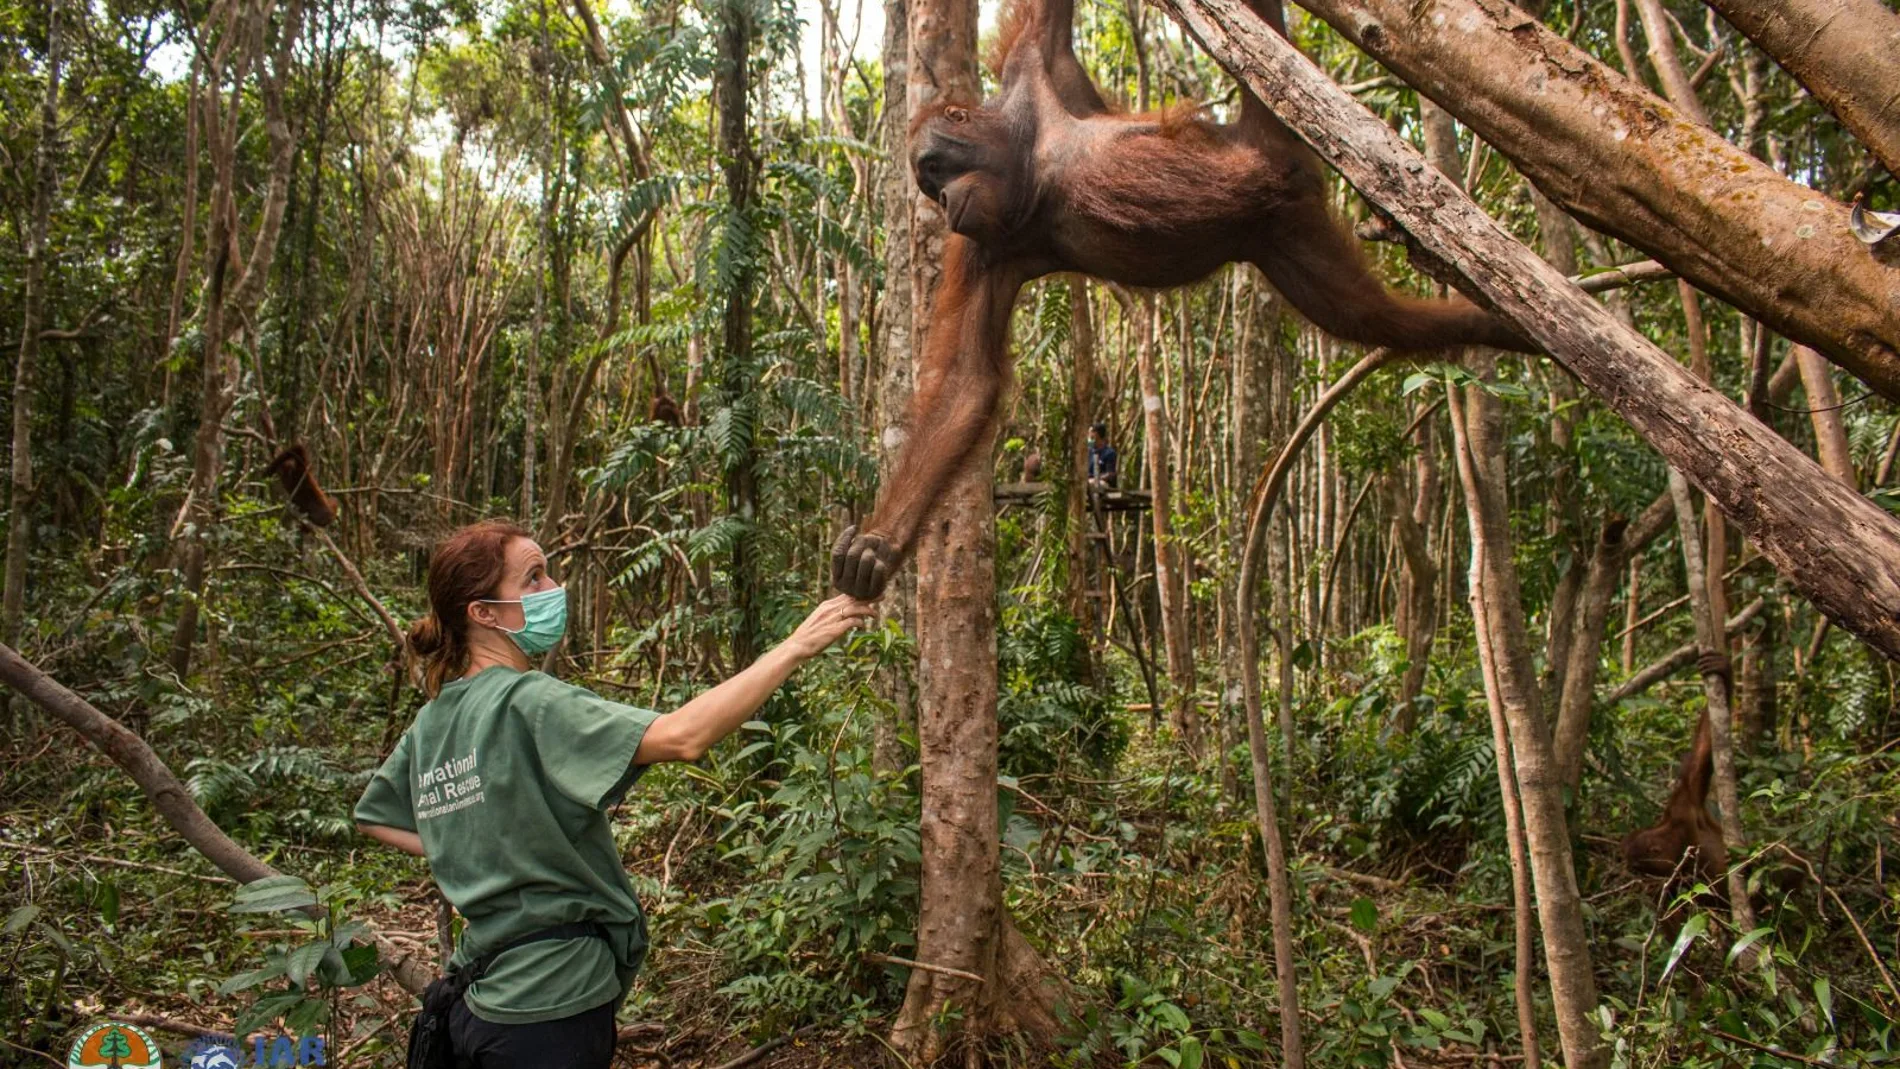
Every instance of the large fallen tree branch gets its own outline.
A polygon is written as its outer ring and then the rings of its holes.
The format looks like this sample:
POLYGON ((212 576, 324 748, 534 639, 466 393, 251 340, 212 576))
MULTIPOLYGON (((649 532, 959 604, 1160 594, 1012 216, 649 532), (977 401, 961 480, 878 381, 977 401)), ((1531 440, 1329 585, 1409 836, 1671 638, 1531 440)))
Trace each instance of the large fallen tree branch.
MULTIPOLYGON (((144 739, 41 671, 11 648, 0 643, 0 681, 82 735, 129 774, 145 793, 161 817, 189 844, 226 875, 242 884, 281 874, 233 841, 195 802, 185 786, 144 739)), ((372 929, 384 966, 403 988, 418 996, 436 976, 436 970, 413 951, 398 946, 372 929)))
POLYGON ((1762 552, 1819 609, 1884 653, 1900 660, 1900 521, 1823 473, 1814 462, 1616 319, 1497 225, 1475 203, 1238 0, 1162 0, 1176 18, 1369 200, 1384 210, 1598 395, 1748 532, 1762 552))
MULTIPOLYGON (((1652 254, 1698 288, 1739 308, 1784 336, 1808 344, 1889 398, 1900 398, 1900 322, 1893 300, 1900 283, 1900 263, 1871 253, 1852 233, 1848 207, 1791 180, 1557 34, 1507 0, 1298 0, 1308 9, 1502 153, 1553 202, 1591 226, 1652 254)), ((1232 40, 1238 4, 1162 0, 1194 19, 1221 23, 1231 40, 1212 49, 1223 62, 1268 54, 1232 40)), ((1264 100, 1310 141, 1315 129, 1289 112, 1279 76, 1257 68, 1255 73, 1275 84, 1264 100)), ((1736 5, 1778 10, 1787 4, 1736 0, 1736 5)), ((1884 56, 1892 52, 1891 40, 1869 46, 1884 56)), ((1400 224, 1422 238, 1420 230, 1402 217, 1400 224)), ((1370 197, 1374 189, 1348 175, 1370 197)))

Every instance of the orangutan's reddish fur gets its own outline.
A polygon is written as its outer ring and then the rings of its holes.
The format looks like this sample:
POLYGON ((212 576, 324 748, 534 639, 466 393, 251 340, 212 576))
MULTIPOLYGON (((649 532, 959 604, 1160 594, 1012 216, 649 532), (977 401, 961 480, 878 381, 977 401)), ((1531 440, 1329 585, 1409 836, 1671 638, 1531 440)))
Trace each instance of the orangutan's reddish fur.
POLYGON ((327 527, 334 522, 336 514, 335 502, 319 485, 312 470, 306 446, 299 442, 292 445, 278 454, 266 469, 266 474, 275 475, 289 497, 291 507, 316 527, 327 527))
MULTIPOLYGON (((1415 350, 1477 344, 1533 351, 1510 327, 1461 298, 1435 302, 1390 294, 1373 275, 1356 243, 1330 215, 1321 162, 1242 84, 1238 122, 1216 125, 1190 105, 1130 116, 1111 109, 1075 58, 1072 43, 1073 0, 1016 0, 1004 15, 991 61, 1001 92, 987 104, 950 99, 921 111, 910 124, 911 165, 920 190, 943 206, 951 231, 908 422, 912 437, 864 530, 848 527, 834 548, 833 584, 859 597, 875 597, 911 551, 919 526, 994 418, 1009 370, 1009 318, 1020 286, 1039 276, 1067 270, 1146 289, 1195 282, 1229 261, 1255 263, 1290 304, 1323 330, 1350 341, 1415 350)), ((1283 32, 1278 0, 1248 0, 1267 22, 1283 32)))
POLYGON ((1690 752, 1685 756, 1676 785, 1656 825, 1627 835, 1622 846, 1628 868, 1639 874, 1680 880, 1691 875, 1719 891, 1726 868, 1726 850, 1720 827, 1707 811, 1706 802, 1713 774, 1711 722, 1706 711, 1701 715, 1690 752))

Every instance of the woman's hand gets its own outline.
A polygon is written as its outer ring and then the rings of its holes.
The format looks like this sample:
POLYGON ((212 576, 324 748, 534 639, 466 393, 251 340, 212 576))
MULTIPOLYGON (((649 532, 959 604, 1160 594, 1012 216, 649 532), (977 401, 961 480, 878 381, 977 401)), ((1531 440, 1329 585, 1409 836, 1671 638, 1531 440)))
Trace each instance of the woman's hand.
POLYGON ((839 594, 821 603, 799 626, 783 645, 802 660, 815 656, 843 636, 854 627, 871 625, 875 622, 874 603, 847 595, 839 594))

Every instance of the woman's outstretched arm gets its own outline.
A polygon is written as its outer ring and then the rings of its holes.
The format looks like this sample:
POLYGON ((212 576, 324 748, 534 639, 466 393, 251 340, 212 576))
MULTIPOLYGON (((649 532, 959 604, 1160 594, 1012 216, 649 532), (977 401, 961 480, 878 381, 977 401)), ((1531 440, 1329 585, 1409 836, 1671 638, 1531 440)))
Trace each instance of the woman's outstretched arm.
POLYGON ((700 694, 674 712, 657 718, 646 730, 634 755, 635 764, 696 760, 714 745, 752 717, 768 698, 797 668, 855 627, 873 619, 873 603, 840 594, 820 604, 790 637, 739 673, 700 694))

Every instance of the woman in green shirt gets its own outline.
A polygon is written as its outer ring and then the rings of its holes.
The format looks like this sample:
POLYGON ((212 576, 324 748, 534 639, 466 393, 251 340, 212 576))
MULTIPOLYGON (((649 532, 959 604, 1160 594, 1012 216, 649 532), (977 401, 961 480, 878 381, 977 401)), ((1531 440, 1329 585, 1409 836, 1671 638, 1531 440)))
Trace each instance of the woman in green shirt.
POLYGON ((621 862, 606 814, 651 763, 695 760, 750 717, 799 666, 871 616, 872 603, 838 595, 820 605, 785 642, 736 675, 666 715, 611 701, 532 669, 530 659, 552 648, 565 630, 565 590, 551 579, 543 552, 524 529, 492 520, 458 530, 434 550, 428 571, 431 612, 410 629, 411 647, 424 662, 429 700, 371 780, 353 813, 361 832, 426 860, 443 895, 466 918, 465 930, 450 964, 457 969, 500 949, 450 1012, 449 1029, 458 1064, 481 1069, 522 1066, 550 1069, 607 1067, 614 1051, 615 1014, 648 949, 646 923, 621 862))

